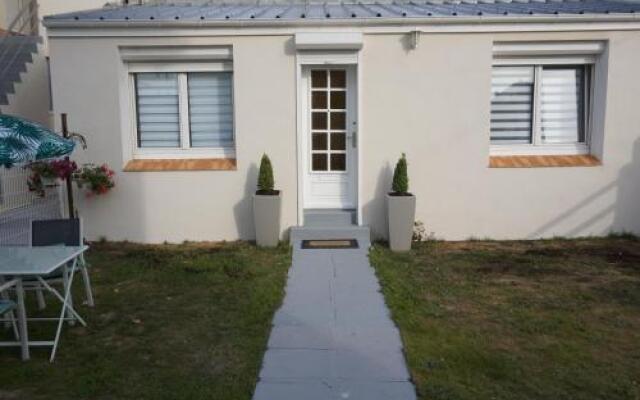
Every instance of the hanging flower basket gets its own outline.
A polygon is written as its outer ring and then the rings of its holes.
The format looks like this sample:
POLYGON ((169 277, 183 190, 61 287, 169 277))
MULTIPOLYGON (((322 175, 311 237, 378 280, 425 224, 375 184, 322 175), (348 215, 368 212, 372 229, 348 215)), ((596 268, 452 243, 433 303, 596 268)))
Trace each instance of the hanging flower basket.
POLYGON ((77 163, 66 158, 64 159, 49 161, 39 161, 28 164, 25 168, 31 170, 31 174, 28 180, 28 187, 30 191, 35 193, 40 197, 44 197, 46 188, 58 187, 60 179, 68 179, 77 169, 77 163))
POLYGON ((105 194, 115 186, 113 178, 114 172, 105 164, 99 166, 94 164, 84 164, 79 168, 75 162, 66 158, 52 161, 40 161, 29 164, 25 168, 31 169, 31 174, 28 180, 28 186, 30 191, 35 193, 38 197, 44 197, 46 193, 46 189, 59 186, 59 181, 69 179, 75 181, 78 187, 86 191, 88 197, 105 194))
POLYGON ((105 164, 99 166, 94 164, 84 164, 81 168, 74 173, 73 178, 79 188, 85 190, 87 193, 87 197, 91 197, 104 194, 110 191, 115 185, 113 178, 114 172, 105 164))

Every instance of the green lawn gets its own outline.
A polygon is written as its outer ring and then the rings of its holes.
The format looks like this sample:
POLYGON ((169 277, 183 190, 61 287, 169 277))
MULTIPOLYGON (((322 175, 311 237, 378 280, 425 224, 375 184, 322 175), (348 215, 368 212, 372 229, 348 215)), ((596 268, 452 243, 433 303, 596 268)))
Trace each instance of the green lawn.
MULTIPOLYGON (((250 399, 254 388, 270 328, 270 321, 284 294, 283 290, 290 261, 290 250, 285 247, 272 250, 263 250, 247 244, 237 243, 207 246, 198 244, 146 246, 123 243, 94 244, 88 256, 90 264, 97 305, 95 309, 79 306, 80 313, 87 318, 89 328, 65 326, 57 360, 52 366, 48 362, 48 350, 34 350, 30 362, 20 362, 18 349, 0 348, 0 399, 104 400, 149 399, 250 399)), ((54 324, 32 323, 31 338, 43 338, 43 334, 52 335, 54 324)), ((59 310, 59 303, 49 296, 47 314, 59 310)), ((75 299, 83 298, 79 279, 75 299)), ((34 311, 34 295, 30 295, 29 311, 34 311)), ((0 337, 11 337, 4 329, 0 328, 0 337)))
POLYGON ((379 245, 372 250, 371 258, 382 284, 386 300, 401 331, 409 365, 420 399, 573 399, 640 399, 640 241, 632 238, 612 238, 608 239, 520 242, 471 241, 459 243, 429 242, 421 244, 408 254, 394 254, 379 245))

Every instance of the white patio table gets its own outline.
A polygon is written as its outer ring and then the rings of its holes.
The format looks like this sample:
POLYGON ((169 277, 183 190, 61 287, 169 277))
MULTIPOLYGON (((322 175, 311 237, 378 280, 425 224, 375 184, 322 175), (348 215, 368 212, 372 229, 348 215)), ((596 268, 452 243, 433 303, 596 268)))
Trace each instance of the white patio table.
POLYGON ((74 275, 77 268, 78 259, 87 250, 88 246, 61 246, 13 247, 0 247, 0 284, 7 276, 16 281, 17 302, 19 325, 20 341, 6 342, 0 342, 0 346, 20 346, 23 360, 30 359, 29 346, 52 346, 50 362, 54 360, 61 332, 65 319, 65 313, 69 314, 71 319, 79 321, 82 325, 86 326, 85 322, 72 306, 70 299, 70 294, 74 275), (25 277, 34 277, 50 292, 62 302, 62 307, 54 340, 50 341, 29 341, 27 323, 28 319, 24 304, 24 291, 22 282, 25 277), (49 285, 43 277, 53 272, 59 268, 63 268, 64 295, 49 285))

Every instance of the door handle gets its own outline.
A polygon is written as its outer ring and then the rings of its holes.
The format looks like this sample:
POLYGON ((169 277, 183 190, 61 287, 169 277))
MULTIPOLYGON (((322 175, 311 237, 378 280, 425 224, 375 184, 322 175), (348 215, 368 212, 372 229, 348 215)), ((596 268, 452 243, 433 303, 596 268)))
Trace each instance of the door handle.
POLYGON ((353 131, 351 136, 352 142, 352 147, 355 148, 357 147, 357 142, 358 136, 357 131, 353 131))

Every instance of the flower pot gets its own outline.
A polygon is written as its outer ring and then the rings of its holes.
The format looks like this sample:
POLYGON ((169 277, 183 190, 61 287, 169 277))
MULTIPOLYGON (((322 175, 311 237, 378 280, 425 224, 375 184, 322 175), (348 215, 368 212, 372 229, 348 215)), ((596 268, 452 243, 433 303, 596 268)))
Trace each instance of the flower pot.
POLYGON ((411 245, 415 215, 416 199, 414 195, 404 196, 395 196, 388 194, 387 199, 389 234, 389 246, 392 251, 410 251, 411 245))
POLYGON ((256 235, 256 242, 258 246, 265 247, 274 247, 278 245, 280 234, 281 197, 280 192, 276 195, 266 195, 254 194, 253 202, 254 220, 256 235))
POLYGON ((58 187, 58 181, 56 178, 46 177, 41 177, 42 186, 46 188, 58 187))

